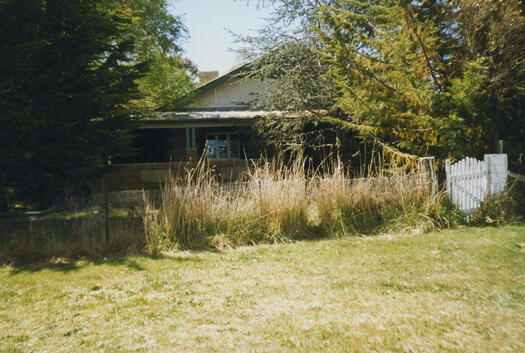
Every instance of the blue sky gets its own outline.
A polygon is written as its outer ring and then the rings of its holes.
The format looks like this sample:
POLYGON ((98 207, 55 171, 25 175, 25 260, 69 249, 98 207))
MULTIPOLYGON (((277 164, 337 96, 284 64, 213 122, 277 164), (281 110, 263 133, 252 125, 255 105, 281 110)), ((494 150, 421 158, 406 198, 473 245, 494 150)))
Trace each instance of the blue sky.
POLYGON ((172 0, 170 9, 174 15, 183 15, 183 20, 188 30, 189 38, 181 44, 185 52, 183 56, 188 58, 197 66, 200 71, 209 71, 216 70, 223 74, 231 69, 236 63, 237 54, 227 49, 239 47, 233 42, 234 38, 227 30, 243 35, 254 34, 253 30, 263 27, 265 23, 264 18, 269 16, 271 12, 271 7, 256 10, 256 0, 250 0, 248 6, 245 0, 172 0))

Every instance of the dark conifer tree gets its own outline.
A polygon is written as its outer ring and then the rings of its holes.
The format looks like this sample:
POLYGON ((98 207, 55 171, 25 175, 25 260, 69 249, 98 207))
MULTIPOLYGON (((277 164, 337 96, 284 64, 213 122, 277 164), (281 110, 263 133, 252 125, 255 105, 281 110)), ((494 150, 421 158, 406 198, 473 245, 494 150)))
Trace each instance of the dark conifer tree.
POLYGON ((127 32, 132 20, 130 14, 123 11, 106 12, 100 9, 96 0, 0 0, 0 198, 5 209, 7 194, 19 201, 33 202, 41 206, 49 204, 66 189, 84 184, 93 168, 103 165, 109 157, 129 152, 130 145, 127 130, 132 122, 125 108, 130 99, 137 98, 137 82, 146 68, 146 64, 132 63, 131 57, 136 47, 136 39, 127 32))

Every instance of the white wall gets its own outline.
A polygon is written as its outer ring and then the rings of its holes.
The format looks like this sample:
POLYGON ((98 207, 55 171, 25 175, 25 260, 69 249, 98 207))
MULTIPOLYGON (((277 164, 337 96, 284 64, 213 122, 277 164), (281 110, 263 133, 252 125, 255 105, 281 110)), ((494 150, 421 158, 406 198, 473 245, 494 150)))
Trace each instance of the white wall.
POLYGON ((264 83, 260 80, 256 79, 245 79, 235 78, 197 97, 197 107, 202 108, 218 108, 233 107, 245 104, 254 99, 253 93, 264 91, 265 87, 264 83))

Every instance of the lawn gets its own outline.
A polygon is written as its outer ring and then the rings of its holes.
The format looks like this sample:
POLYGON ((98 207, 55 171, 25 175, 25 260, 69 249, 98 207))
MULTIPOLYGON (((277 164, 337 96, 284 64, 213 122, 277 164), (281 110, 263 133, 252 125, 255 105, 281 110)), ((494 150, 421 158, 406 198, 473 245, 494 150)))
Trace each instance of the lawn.
POLYGON ((277 245, 261 245, 220 252, 179 252, 156 258, 134 256, 97 262, 85 261, 0 269, 0 352, 48 351, 53 352, 87 351, 200 352, 260 351, 327 352, 525 352, 525 224, 489 228, 463 228, 432 233, 309 241, 277 245))

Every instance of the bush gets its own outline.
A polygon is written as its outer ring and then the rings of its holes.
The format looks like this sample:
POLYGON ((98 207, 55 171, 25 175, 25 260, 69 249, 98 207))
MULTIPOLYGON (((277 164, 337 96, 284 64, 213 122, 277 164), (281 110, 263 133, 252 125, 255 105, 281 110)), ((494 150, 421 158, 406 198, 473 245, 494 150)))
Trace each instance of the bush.
POLYGON ((499 197, 490 197, 483 201, 479 207, 474 212, 469 220, 469 223, 477 225, 499 225, 503 223, 515 220, 517 218, 516 209, 516 203, 509 193, 506 193, 499 197))

